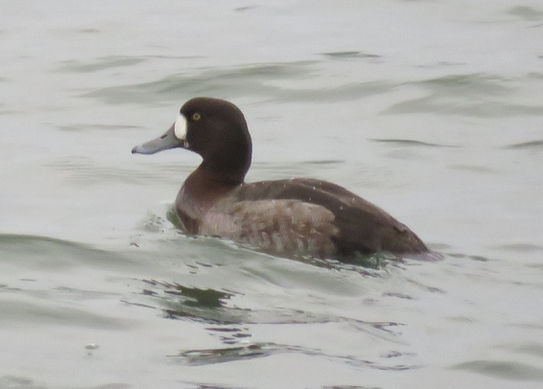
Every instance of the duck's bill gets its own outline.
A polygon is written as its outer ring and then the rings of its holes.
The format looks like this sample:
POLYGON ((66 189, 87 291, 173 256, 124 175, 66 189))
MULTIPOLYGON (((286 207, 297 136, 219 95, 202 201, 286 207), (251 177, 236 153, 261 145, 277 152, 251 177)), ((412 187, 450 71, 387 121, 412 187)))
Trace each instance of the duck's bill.
POLYGON ((180 139, 176 137, 175 132, 175 123, 171 128, 158 138, 136 146, 132 149, 132 153, 149 154, 153 154, 161 151, 178 147, 184 147, 186 143, 184 139, 180 139))

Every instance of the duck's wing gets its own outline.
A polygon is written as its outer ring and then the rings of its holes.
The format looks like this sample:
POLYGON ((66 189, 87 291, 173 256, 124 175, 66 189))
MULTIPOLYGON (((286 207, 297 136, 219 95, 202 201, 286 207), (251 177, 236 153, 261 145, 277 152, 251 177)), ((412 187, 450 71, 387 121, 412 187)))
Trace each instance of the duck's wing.
POLYGON ((298 178, 289 180, 265 181, 243 185, 237 189, 235 195, 239 201, 272 200, 295 200, 325 208, 334 215, 334 225, 340 230, 333 238, 338 254, 343 255, 351 255, 357 252, 366 253, 373 253, 381 251, 386 251, 397 254, 422 253, 429 251, 424 243, 406 226, 395 219, 382 209, 340 186, 326 181, 307 178, 298 178))

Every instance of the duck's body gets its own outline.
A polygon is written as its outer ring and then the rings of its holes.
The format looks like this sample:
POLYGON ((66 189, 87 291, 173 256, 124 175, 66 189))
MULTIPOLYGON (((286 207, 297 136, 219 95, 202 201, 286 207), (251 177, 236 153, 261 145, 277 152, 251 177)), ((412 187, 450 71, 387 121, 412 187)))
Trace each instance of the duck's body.
POLYGON ((368 254, 383 251, 399 254, 415 254, 427 252, 427 247, 414 233, 383 210, 340 186, 321 180, 306 178, 245 183, 244 178, 250 165, 252 145, 243 114, 237 107, 227 101, 207 98, 197 98, 189 101, 181 109, 180 119, 160 138, 135 147, 132 152, 150 154, 167 148, 182 147, 199 153, 203 158, 203 162, 185 181, 175 201, 175 209, 188 233, 223 237, 242 244, 247 244, 265 252, 282 256, 310 256, 320 258, 347 258, 357 253, 368 254))

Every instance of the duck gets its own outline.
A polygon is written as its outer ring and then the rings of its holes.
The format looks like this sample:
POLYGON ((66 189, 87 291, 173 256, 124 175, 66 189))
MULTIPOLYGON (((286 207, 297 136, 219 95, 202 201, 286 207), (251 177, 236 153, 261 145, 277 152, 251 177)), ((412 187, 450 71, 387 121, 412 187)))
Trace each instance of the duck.
POLYGON ((226 100, 207 97, 197 97, 189 100, 181 107, 177 120, 162 136, 136 146, 132 150, 133 154, 153 154, 167 149, 181 148, 197 153, 202 159, 200 165, 187 177, 177 195, 173 208, 187 234, 220 237, 271 255, 283 257, 307 257, 345 261, 355 256, 388 253, 399 256, 424 254, 430 251, 420 238, 405 225, 394 218, 381 208, 339 185, 315 178, 294 178, 247 183, 245 177, 250 167, 252 158, 252 141, 244 114, 236 105, 226 100))

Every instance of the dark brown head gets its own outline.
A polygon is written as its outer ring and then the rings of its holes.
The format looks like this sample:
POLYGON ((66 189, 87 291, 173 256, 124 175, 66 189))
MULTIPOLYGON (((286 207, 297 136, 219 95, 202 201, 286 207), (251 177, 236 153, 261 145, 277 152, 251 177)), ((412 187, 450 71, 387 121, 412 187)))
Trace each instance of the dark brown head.
POLYGON ((234 104, 220 99, 199 97, 191 99, 181 107, 178 119, 165 134, 158 138, 133 148, 131 153, 151 154, 171 148, 181 147, 195 152, 202 156, 203 160, 201 167, 221 181, 235 184, 242 183, 251 163, 252 145, 251 139, 243 113, 234 104))

